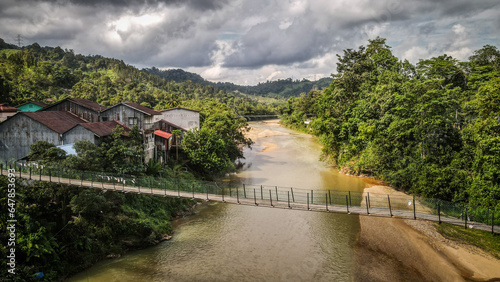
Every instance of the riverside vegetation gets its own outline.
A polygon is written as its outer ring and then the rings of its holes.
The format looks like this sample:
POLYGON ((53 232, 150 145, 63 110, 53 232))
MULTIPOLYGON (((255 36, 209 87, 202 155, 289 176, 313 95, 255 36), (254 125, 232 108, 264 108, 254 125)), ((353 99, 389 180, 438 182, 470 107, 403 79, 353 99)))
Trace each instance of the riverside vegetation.
POLYGON ((331 85, 323 91, 314 91, 289 99, 284 106, 282 124, 314 134, 323 145, 323 156, 336 162, 338 166, 348 173, 370 175, 383 180, 396 189, 432 198, 437 198, 485 208, 500 209, 500 53, 496 47, 488 45, 474 52, 467 62, 460 62, 447 54, 420 61, 415 65, 395 57, 382 37, 370 41, 367 46, 344 50, 343 56, 338 55, 337 72, 331 85), (303 122, 310 118, 309 126, 303 122))

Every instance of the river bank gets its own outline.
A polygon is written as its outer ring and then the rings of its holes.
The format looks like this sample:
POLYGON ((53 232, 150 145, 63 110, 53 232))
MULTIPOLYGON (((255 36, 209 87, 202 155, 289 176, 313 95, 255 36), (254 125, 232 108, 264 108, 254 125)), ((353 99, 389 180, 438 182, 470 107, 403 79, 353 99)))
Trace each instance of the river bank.
MULTIPOLYGON (((394 219, 372 216, 359 216, 360 226, 360 232, 355 247, 355 259, 356 269, 354 277, 356 281, 475 281, 500 281, 500 260, 485 252, 477 247, 447 239, 436 230, 436 223, 420 220, 394 219)), ((387 194, 391 196, 397 196, 404 193, 398 191, 371 177, 363 177, 351 176, 362 180, 365 184, 364 193, 381 194, 387 194)), ((252 127, 246 136, 254 140, 272 136, 290 134, 278 131, 252 127)), ((275 144, 264 142, 263 152, 270 152, 280 148, 275 144)), ((279 129, 279 120, 263 121, 269 127, 279 129)))
MULTIPOLYGON (((476 247, 447 239, 436 230, 436 223, 421 220, 399 219, 391 219, 372 216, 360 216, 361 231, 356 246, 356 261, 358 265, 357 280, 362 281, 392 281, 396 280, 415 281, 500 281, 500 260, 476 247), (379 253, 378 259, 374 260, 372 255, 374 252, 379 253)), ((369 178, 364 178, 367 186, 364 192, 394 195, 402 193, 369 178)))

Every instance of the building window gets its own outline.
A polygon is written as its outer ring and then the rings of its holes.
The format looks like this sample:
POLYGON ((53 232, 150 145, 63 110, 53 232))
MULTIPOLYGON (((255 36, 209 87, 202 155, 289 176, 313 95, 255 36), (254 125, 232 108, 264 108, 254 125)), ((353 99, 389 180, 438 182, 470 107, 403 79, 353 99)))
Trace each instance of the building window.
POLYGON ((128 121, 129 126, 137 125, 138 123, 138 118, 136 117, 130 117, 129 116, 128 121))
POLYGON ((103 121, 108 121, 108 117, 102 117, 102 121, 105 122, 103 121))

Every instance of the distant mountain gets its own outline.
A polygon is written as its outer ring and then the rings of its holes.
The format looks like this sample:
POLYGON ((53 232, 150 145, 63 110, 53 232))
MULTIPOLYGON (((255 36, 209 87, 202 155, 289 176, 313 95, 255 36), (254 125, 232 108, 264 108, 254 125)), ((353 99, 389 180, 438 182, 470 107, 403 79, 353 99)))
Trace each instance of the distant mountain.
POLYGON ((187 72, 181 69, 160 70, 155 67, 143 69, 141 70, 152 74, 157 75, 164 78, 168 81, 183 82, 190 80, 193 82, 212 86, 228 92, 240 92, 240 93, 278 98, 282 97, 287 98, 293 96, 298 96, 302 93, 307 93, 313 90, 320 90, 330 85, 332 81, 331 77, 322 78, 316 81, 303 80, 281 79, 274 81, 267 81, 254 86, 246 86, 238 85, 228 82, 219 82, 215 83, 206 80, 198 74, 187 72))

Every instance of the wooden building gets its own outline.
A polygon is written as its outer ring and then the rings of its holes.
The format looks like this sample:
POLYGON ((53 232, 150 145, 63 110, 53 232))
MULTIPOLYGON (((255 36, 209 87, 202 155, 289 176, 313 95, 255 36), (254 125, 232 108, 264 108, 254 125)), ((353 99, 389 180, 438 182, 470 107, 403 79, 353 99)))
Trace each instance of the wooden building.
POLYGON ((118 126, 122 127, 124 130, 123 136, 128 138, 130 129, 128 126, 122 124, 117 121, 103 121, 105 122, 85 123, 77 124, 72 128, 67 131, 63 134, 63 144, 73 144, 79 141, 87 140, 96 145, 99 145, 104 139, 112 134, 114 129, 118 126))
POLYGON ((56 103, 48 106, 40 110, 43 111, 64 111, 72 113, 88 122, 97 122, 102 121, 100 117, 102 111, 106 109, 106 107, 102 106, 97 103, 84 99, 67 98, 56 103))
POLYGON ((46 141, 55 145, 64 145, 63 134, 68 130, 81 123, 86 123, 86 121, 68 112, 60 111, 51 111, 49 112, 21 112, 11 117, 0 125, 0 160, 5 161, 13 159, 17 160, 23 158, 29 154, 31 145, 39 141, 46 141))
POLYGON ((4 104, 0 104, 0 122, 4 121, 5 120, 9 117, 14 115, 20 110, 16 108, 8 106, 4 104))
POLYGON ((108 108, 101 113, 101 117, 102 121, 106 121, 115 120, 130 127, 137 125, 139 129, 143 130, 151 127, 155 120, 155 117, 161 115, 161 113, 136 103, 123 102, 108 108))

